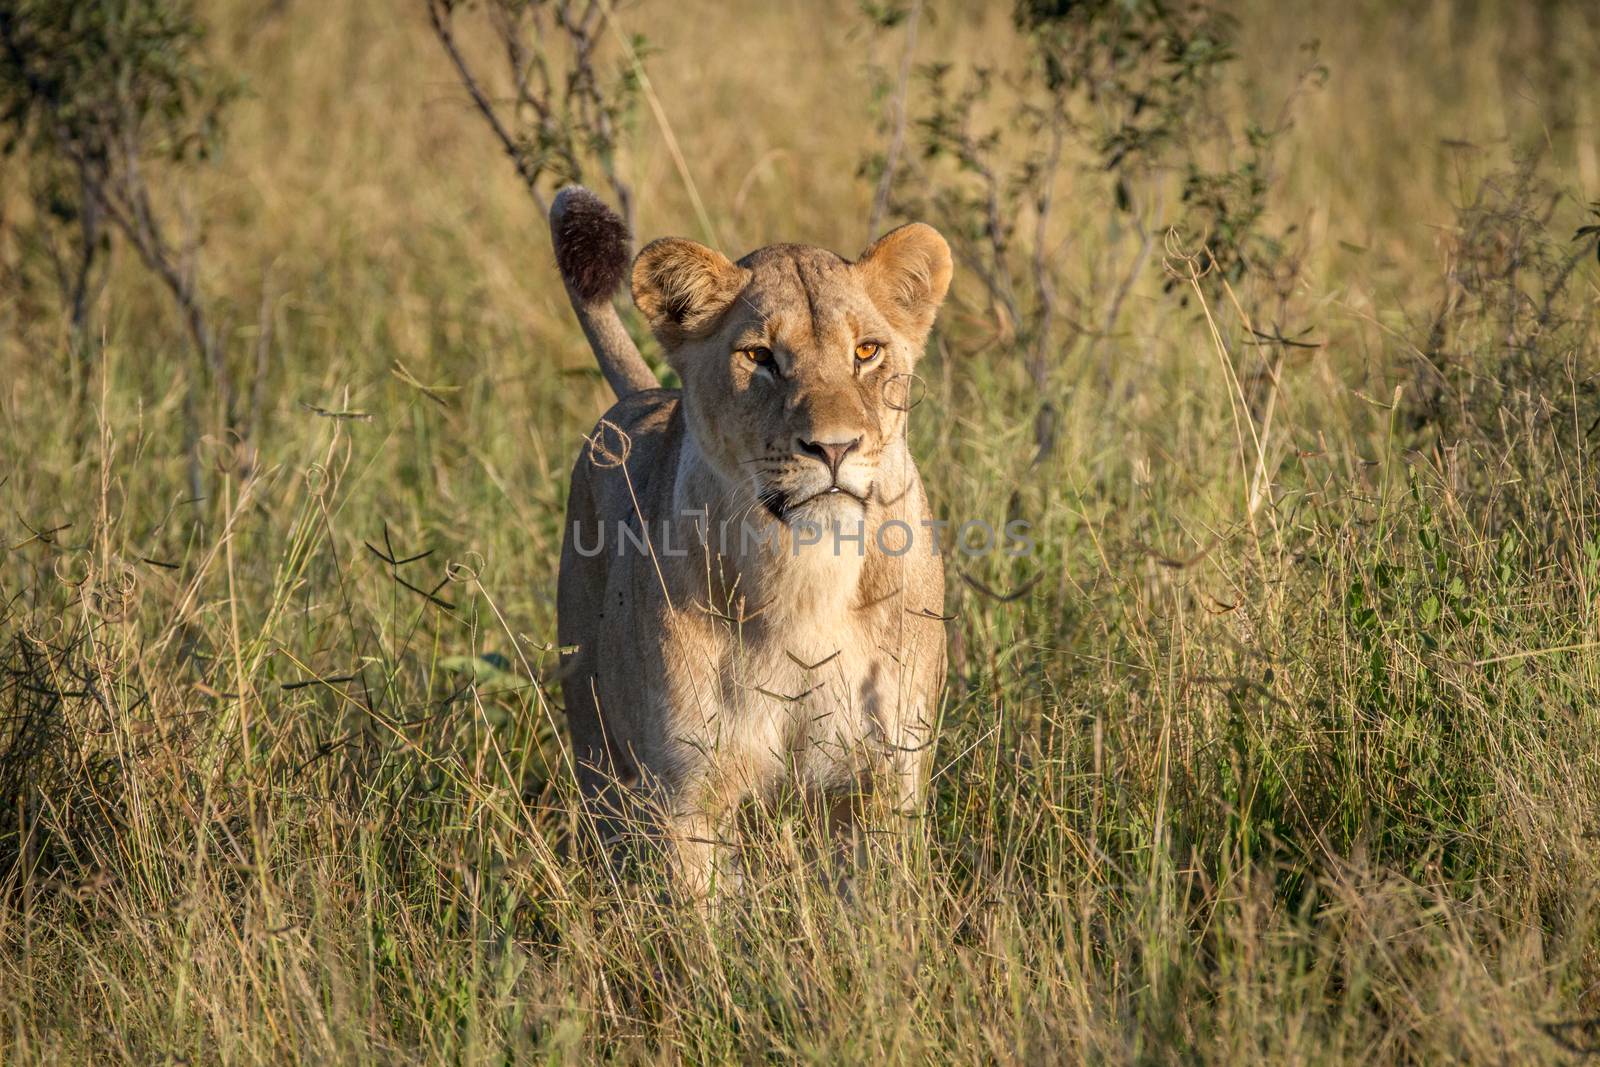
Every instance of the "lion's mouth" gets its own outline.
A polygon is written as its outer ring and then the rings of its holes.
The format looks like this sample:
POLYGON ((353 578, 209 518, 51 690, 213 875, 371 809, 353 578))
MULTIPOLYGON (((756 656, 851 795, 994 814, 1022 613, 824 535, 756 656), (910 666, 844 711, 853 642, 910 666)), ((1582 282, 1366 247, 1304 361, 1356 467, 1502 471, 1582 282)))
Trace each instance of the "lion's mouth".
POLYGON ((845 487, 835 484, 818 492, 796 499, 782 490, 772 488, 761 495, 761 502, 770 515, 787 526, 791 513, 811 503, 831 496, 840 495, 848 497, 865 508, 871 493, 870 486, 865 494, 859 494, 845 487))

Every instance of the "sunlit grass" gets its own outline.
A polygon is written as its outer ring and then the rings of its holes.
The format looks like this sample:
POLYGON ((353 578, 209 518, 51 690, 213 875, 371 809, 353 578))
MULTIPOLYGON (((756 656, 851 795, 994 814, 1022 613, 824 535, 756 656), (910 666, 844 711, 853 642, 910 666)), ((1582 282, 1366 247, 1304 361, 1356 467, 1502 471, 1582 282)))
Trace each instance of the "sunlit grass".
MULTIPOLYGON (((1543 143, 1542 173, 1561 196, 1540 240, 1563 254, 1600 182, 1593 96, 1595 29, 1576 9, 1524 22, 1501 6, 1402 20, 1378 3, 1312 14, 1246 9, 1229 106, 1256 114, 1280 101, 1306 37, 1320 36, 1330 84, 1296 111, 1271 209, 1306 235, 1291 323, 1245 323, 1260 294, 1174 300, 1157 245, 1113 336, 1064 346, 1047 387, 1060 414, 1054 451, 1035 463, 1037 391, 977 287, 959 278, 926 363, 913 447, 940 514, 1032 523, 1033 556, 949 559, 950 672, 928 813, 907 835, 874 837, 846 893, 819 870, 803 814, 784 804, 749 828, 746 890, 710 910, 675 905, 648 868, 616 882, 581 858, 563 749, 553 603, 567 470, 606 397, 566 306, 540 219, 466 106, 422 19, 355 3, 217 3, 215 48, 248 79, 223 158, 194 194, 210 223, 198 261, 242 368, 268 353, 258 434, 203 441, 209 498, 188 499, 181 407, 189 358, 177 322, 128 256, 117 260, 89 385, 61 374, 59 326, 26 294, 0 295, 0 800, 0 1062, 111 1062, 936 1061, 1565 1062, 1597 1042, 1600 787, 1594 460, 1597 278, 1591 252, 1572 271, 1550 323, 1506 340, 1503 277, 1464 288, 1469 205, 1486 177, 1543 143), (1247 326, 1301 330, 1312 349, 1257 347, 1247 326), (1420 401, 1442 379, 1448 424, 1420 401)), ((861 247, 873 188, 856 170, 877 131, 864 64, 893 64, 849 4, 813 11, 623 10, 660 50, 651 78, 730 252, 778 239, 861 247)), ((1098 265, 1128 261, 1106 192, 1086 170, 1063 181, 1075 280, 1109 300, 1098 265)), ((647 113, 630 156, 644 236, 696 230, 691 203, 647 113)), ((924 28, 923 57, 1005 58, 1008 20, 944 10, 924 28)))

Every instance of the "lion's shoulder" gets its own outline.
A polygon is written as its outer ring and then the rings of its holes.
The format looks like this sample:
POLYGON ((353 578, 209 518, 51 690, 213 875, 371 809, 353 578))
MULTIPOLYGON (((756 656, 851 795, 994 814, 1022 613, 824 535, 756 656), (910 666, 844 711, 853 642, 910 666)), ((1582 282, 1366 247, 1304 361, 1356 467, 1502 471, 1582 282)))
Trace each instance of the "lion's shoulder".
POLYGON ((680 391, 665 388, 639 391, 616 402, 595 424, 579 454, 573 477, 584 480, 594 497, 598 517, 622 517, 632 514, 636 502, 652 499, 659 478, 669 486, 684 431, 680 391))

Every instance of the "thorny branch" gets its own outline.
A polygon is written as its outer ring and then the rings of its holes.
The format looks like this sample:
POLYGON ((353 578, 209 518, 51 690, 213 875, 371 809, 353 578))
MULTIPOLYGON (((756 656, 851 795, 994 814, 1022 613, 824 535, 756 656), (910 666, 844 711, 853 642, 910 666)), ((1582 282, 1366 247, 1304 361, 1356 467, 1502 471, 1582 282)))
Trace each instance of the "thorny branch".
POLYGON ((584 178, 584 157, 592 157, 630 230, 633 222, 633 193, 616 168, 615 155, 623 126, 639 87, 628 73, 609 83, 600 74, 599 46, 607 12, 600 0, 547 0, 529 3, 487 0, 487 21, 502 51, 511 92, 507 102, 494 98, 483 70, 475 66, 456 31, 457 0, 426 0, 431 26, 478 112, 482 115, 542 214, 549 212, 546 180, 557 186, 584 178))

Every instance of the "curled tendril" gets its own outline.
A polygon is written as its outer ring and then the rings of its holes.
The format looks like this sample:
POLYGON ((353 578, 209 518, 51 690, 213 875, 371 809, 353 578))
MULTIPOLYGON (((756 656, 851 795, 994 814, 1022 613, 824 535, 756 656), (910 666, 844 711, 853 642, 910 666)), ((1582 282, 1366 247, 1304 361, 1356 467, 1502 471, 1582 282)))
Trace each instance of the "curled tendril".
POLYGON ((112 584, 117 596, 125 599, 132 598, 137 591, 140 580, 138 574, 128 565, 119 561, 117 576, 112 584))
POLYGON ((927 389, 925 381, 918 375, 913 372, 900 372, 885 379, 882 386, 882 394, 885 402, 891 409, 903 412, 909 412, 920 404, 926 397, 927 389), (895 389, 899 382, 898 393, 895 389))
POLYGON ((203 454, 209 467, 221 474, 229 474, 231 457, 234 449, 234 442, 230 440, 229 433, 207 434, 201 437, 197 443, 197 450, 203 454))
POLYGON ((133 600, 133 592, 131 588, 124 588, 119 585, 108 587, 96 587, 93 596, 85 599, 91 608, 101 619, 111 622, 119 621, 127 617, 133 600))
POLYGON ((256 470, 258 455, 257 449, 236 430, 229 429, 217 445, 217 470, 221 473, 247 478, 256 470))
POLYGON ((331 477, 326 467, 320 463, 314 463, 305 470, 303 475, 307 490, 312 496, 320 498, 327 493, 331 485, 331 477))
POLYGON ((608 469, 619 467, 625 464, 631 453, 632 441, 628 433, 619 426, 609 420, 602 419, 597 425, 594 434, 587 438, 590 462, 599 468, 608 469))
POLYGON ((1205 248, 1203 244, 1200 252, 1189 252, 1184 248, 1182 236, 1176 227, 1169 227, 1165 235, 1164 242, 1166 253, 1163 259, 1163 269, 1168 276, 1182 282, 1197 281, 1210 272, 1214 264, 1214 259, 1205 248))
POLYGON ((65 616, 58 614, 52 614, 30 622, 22 628, 23 636, 41 648, 48 648, 53 640, 64 636, 68 631, 69 622, 65 616))
POLYGON ((52 570, 56 578, 64 585, 75 588, 81 588, 93 581, 96 569, 92 559, 86 556, 82 556, 82 566, 83 572, 81 576, 74 578, 65 573, 63 565, 72 563, 75 554, 64 554, 57 557, 52 564, 52 570))
POLYGON ((485 561, 481 554, 475 551, 469 551, 463 560, 448 562, 445 567, 445 575, 448 580, 454 583, 477 581, 485 568, 485 561))

